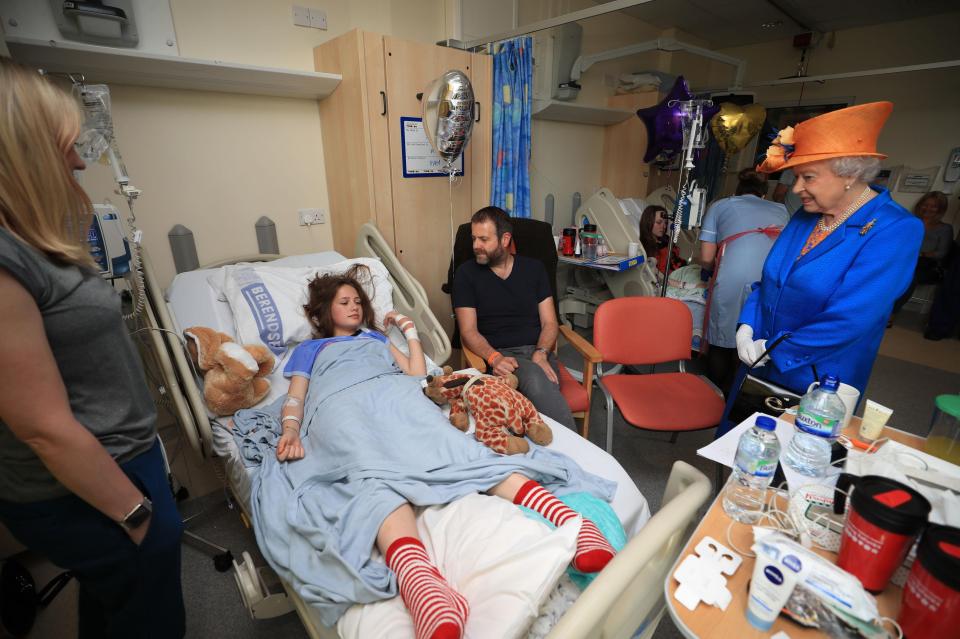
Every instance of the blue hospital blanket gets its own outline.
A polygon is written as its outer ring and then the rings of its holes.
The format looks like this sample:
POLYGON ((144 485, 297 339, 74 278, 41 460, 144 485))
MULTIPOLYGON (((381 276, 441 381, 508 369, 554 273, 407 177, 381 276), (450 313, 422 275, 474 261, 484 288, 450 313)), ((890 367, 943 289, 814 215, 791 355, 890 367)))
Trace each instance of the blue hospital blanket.
POLYGON ((330 342, 323 347, 305 346, 315 351, 301 430, 305 459, 284 464, 276 460, 281 398, 264 409, 239 411, 235 417, 235 437, 247 464, 255 468, 251 494, 253 525, 261 551, 275 571, 315 608, 324 624, 332 626, 351 604, 376 602, 397 595, 395 576, 382 561, 370 558, 378 529, 387 515, 407 501, 416 506, 445 504, 467 494, 486 491, 516 471, 538 481, 558 495, 585 491, 610 502, 617 484, 585 472, 569 457, 532 444, 530 453, 503 457, 450 425, 438 406, 423 395, 419 378, 402 374, 384 343, 365 335, 330 342))

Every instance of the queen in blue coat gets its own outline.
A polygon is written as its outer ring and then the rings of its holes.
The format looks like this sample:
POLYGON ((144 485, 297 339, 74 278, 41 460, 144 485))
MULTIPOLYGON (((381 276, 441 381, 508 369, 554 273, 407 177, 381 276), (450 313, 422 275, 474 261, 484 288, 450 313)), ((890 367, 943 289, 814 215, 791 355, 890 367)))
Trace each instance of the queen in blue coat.
POLYGON ((814 371, 833 374, 864 393, 894 301, 909 286, 923 234, 923 223, 894 201, 887 190, 869 185, 878 173, 882 154, 876 152, 876 139, 893 106, 889 101, 850 107, 822 115, 780 132, 758 169, 767 173, 793 167, 797 178, 793 189, 802 201, 802 209, 796 212, 768 254, 761 277, 742 310, 736 340, 739 357, 750 366, 778 339, 785 336, 753 373, 802 394, 815 378, 814 371))

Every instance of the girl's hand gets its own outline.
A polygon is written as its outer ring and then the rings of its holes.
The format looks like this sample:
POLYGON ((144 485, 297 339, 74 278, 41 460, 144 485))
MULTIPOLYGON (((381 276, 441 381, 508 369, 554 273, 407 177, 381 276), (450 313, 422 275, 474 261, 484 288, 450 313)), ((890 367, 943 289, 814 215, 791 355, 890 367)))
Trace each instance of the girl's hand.
POLYGON ((386 315, 384 321, 385 328, 389 328, 390 325, 396 325, 404 335, 405 337, 412 338, 408 333, 412 328, 416 337, 416 325, 412 319, 393 310, 386 315))
POLYGON ((289 427, 285 427, 277 446, 277 456, 279 461, 292 461, 302 459, 305 455, 302 443, 299 437, 299 433, 296 429, 289 427))

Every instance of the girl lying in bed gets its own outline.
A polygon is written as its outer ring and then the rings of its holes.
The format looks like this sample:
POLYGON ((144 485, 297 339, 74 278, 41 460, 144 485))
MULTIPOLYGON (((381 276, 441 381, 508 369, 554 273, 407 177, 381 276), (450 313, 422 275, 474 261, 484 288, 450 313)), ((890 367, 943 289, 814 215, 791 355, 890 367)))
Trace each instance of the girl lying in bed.
MULTIPOLYGON (((527 455, 501 456, 451 427, 435 405, 422 394, 419 377, 427 372, 414 321, 393 311, 385 319, 386 326, 397 325, 407 340, 409 356, 395 347, 375 328, 371 303, 358 279, 363 273, 354 269, 344 275, 324 275, 311 282, 306 310, 317 337, 298 346, 284 370, 291 382, 279 416, 282 429, 276 452, 278 461, 304 460, 281 465, 298 504, 294 528, 311 538, 314 550, 322 546, 321 563, 336 556, 335 568, 360 580, 345 592, 334 585, 320 598, 334 605, 318 607, 322 617, 329 624, 351 603, 385 598, 395 594, 390 572, 395 573, 398 590, 413 619, 417 638, 461 638, 469 610, 466 600, 448 584, 430 560, 418 536, 413 505, 424 506, 447 503, 470 492, 487 492, 534 510, 558 526, 578 515, 536 481, 572 490, 586 490, 610 500, 613 488, 602 480, 584 472, 568 457, 537 447, 527 455), (383 554, 389 571, 379 571, 369 555, 373 542, 383 554), (319 456, 322 461, 308 466, 311 456, 319 456), (324 536, 318 547, 317 534, 324 536)), ((615 552, 591 520, 583 520, 572 565, 581 572, 598 572, 611 560, 615 552)))

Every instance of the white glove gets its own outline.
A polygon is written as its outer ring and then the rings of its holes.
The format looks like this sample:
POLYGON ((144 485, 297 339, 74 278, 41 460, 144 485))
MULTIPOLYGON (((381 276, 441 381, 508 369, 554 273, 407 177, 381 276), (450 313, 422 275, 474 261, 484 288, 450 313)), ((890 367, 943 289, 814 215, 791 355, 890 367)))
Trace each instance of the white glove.
MULTIPOLYGON (((741 361, 749 366, 754 365, 754 362, 762 355, 765 350, 766 340, 753 340, 753 328, 745 323, 737 330, 736 337, 736 343, 738 355, 741 361)), ((767 356, 761 361, 754 366, 759 367, 765 365, 770 358, 767 356)))

